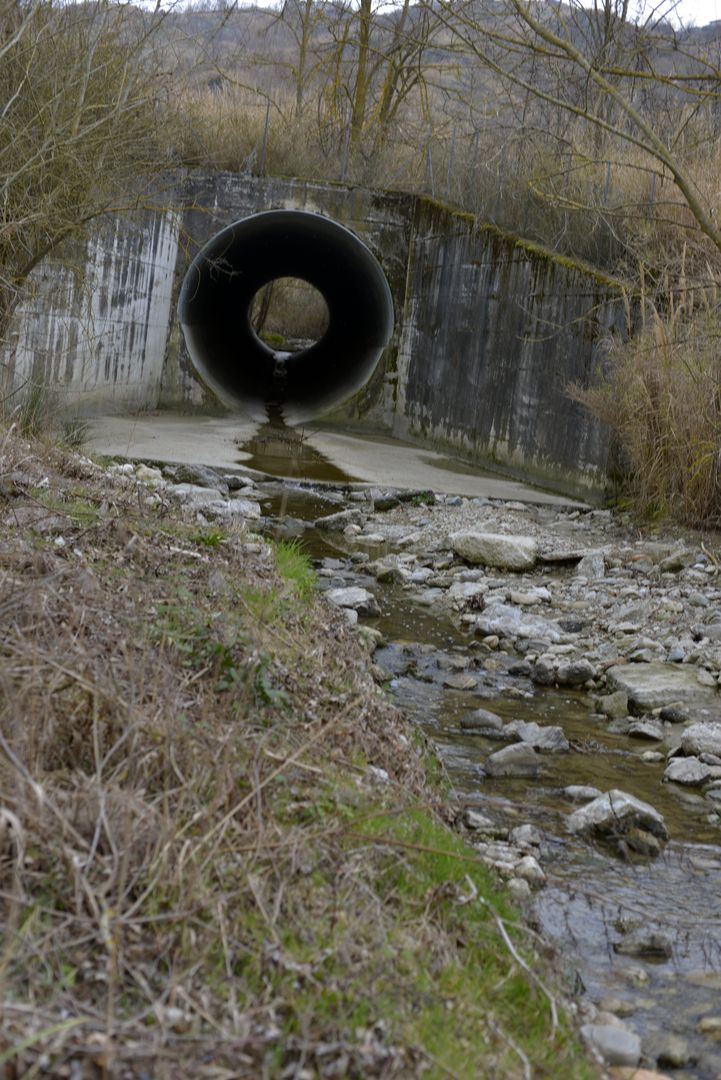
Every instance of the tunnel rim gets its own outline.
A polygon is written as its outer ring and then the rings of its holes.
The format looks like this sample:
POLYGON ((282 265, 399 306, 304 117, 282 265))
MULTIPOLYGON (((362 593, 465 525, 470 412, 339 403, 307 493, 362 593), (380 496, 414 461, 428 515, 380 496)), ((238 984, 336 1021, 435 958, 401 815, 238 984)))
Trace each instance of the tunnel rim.
MULTIPOLYGON (((184 275, 178 301, 178 314, 193 368, 200 379, 227 407, 265 419, 258 406, 260 397, 277 408, 279 394, 289 415, 301 412, 306 420, 321 415, 352 397, 369 381, 394 333, 395 305, 388 279, 377 255, 357 233, 326 214, 302 209, 275 208, 244 216, 220 228, 197 252, 184 275), (328 324, 322 336, 302 349, 291 352, 271 348, 255 332, 249 319, 253 297, 265 284, 282 277, 298 277, 321 294, 328 312, 328 324), (207 328, 215 307, 224 311, 217 297, 230 289, 229 283, 242 278, 232 339, 235 361, 213 353, 213 332, 207 328), (254 253, 267 240, 277 261, 271 274, 264 268, 249 267, 254 253), (317 391, 317 406, 312 405, 312 394, 302 388, 298 374, 304 367, 317 391), (280 367, 287 380, 270 386, 280 367), (259 369, 247 376, 242 367, 259 369)), ((225 354, 229 354, 228 342, 224 340, 225 354)))

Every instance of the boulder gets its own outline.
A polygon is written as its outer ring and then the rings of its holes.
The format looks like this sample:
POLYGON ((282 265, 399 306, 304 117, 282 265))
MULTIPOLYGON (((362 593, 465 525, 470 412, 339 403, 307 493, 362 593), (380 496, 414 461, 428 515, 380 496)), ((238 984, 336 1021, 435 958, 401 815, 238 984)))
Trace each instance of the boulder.
POLYGON ((479 708, 468 713, 461 717, 460 724, 461 728, 465 731, 472 731, 481 734, 490 734, 496 736, 500 735, 503 727, 503 721, 501 717, 491 711, 479 708))
POLYGON ((482 582, 477 582, 457 581, 448 590, 447 597, 451 604, 456 608, 461 610, 472 607, 478 608, 482 608, 483 604, 483 597, 488 587, 482 582))
POLYGON ((479 811, 472 808, 467 808, 463 815, 463 821, 466 827, 470 830, 480 832, 485 838, 494 839, 505 840, 508 834, 508 829, 503 825, 497 822, 487 815, 479 811))
POLYGON ((261 516, 261 509, 257 501, 240 498, 234 498, 229 500, 221 499, 210 502, 202 506, 202 512, 209 519, 220 521, 249 520, 258 520, 261 516))
POLYGON ((589 785, 569 785, 563 789, 562 794, 572 802, 588 802, 602 795, 602 792, 596 787, 589 785))
POLYGON ((444 676, 442 683, 443 687, 455 690, 462 690, 466 691, 475 689, 478 683, 478 678, 467 672, 460 672, 444 676))
POLYGON ((485 764, 485 769, 488 775, 494 777, 535 777, 538 773, 539 764, 537 755, 531 747, 521 743, 517 743, 497 751, 489 756, 485 764))
POLYGON ((183 464, 174 468, 174 480, 177 485, 187 485, 218 489, 224 493, 228 492, 229 486, 219 473, 208 467, 200 465, 183 464))
POLYGON ((600 1055, 607 1065, 630 1066, 635 1067, 641 1058, 641 1038, 624 1026, 616 1024, 586 1024, 581 1027, 581 1034, 586 1040, 600 1055))
POLYGON ((668 839, 668 832, 662 815, 648 804, 621 790, 614 789, 594 799, 571 814, 568 820, 568 831, 577 834, 585 834, 601 836, 621 836, 634 827, 638 827, 664 840, 668 839))
POLYGON ((539 725, 535 722, 515 720, 505 725, 501 734, 515 739, 524 744, 542 752, 568 752, 569 744, 561 727, 553 725, 539 725))
POLYGON ((354 508, 350 508, 328 515, 323 516, 316 519, 315 526, 321 530, 342 532, 349 525, 355 525, 362 528, 366 520, 366 516, 361 509, 354 508))
POLYGON ((559 685, 574 687, 581 686, 590 680, 594 679, 596 674, 594 666, 587 659, 580 659, 572 661, 560 663, 557 668, 556 673, 556 680, 559 685))
POLYGON ((604 556, 601 552, 589 552, 583 556, 578 565, 576 571, 576 575, 591 579, 600 579, 604 577, 606 572, 604 556))
POLYGON ((360 614, 367 615, 379 615, 379 609, 373 594, 361 587, 348 587, 344 588, 337 588, 328 590, 325 595, 329 602, 340 608, 345 608, 354 610, 360 614))
POLYGON ((468 830, 489 832, 494 830, 496 826, 494 821, 486 815, 472 808, 467 808, 464 812, 462 821, 468 830))
POLYGON ((619 719, 625 717, 628 713, 628 696, 625 691, 617 691, 613 693, 599 697, 595 701, 595 706, 598 712, 606 716, 610 719, 619 719))
POLYGON ((525 570, 532 569, 536 562, 538 551, 536 540, 531 537, 476 532, 471 530, 454 532, 449 537, 450 545, 455 553, 470 563, 514 570, 525 570))
POLYGON ((698 680, 695 668, 688 665, 678 665, 659 662, 617 665, 608 669, 607 676, 608 685, 612 691, 622 691, 627 694, 631 711, 638 713, 647 713, 671 704, 707 704, 718 699, 715 691, 705 687, 698 680))
POLYGON ((690 725, 683 733, 681 740, 681 747, 687 755, 699 755, 707 753, 721 756, 721 723, 707 722, 698 722, 690 725))
POLYGON ((169 486, 168 491, 183 502, 199 509, 211 504, 223 501, 223 495, 220 489, 186 483, 178 483, 169 486))
POLYGON ((386 560, 379 560, 376 562, 368 564, 367 569, 369 573, 373 574, 377 581, 384 584, 401 584, 410 579, 410 572, 396 563, 386 560))
POLYGON ((222 479, 231 493, 243 490, 247 492, 255 488, 255 482, 250 476, 243 474, 223 474, 222 479))
POLYGON ((540 639, 553 643, 560 642, 562 634, 557 625, 541 616, 533 615, 523 609, 497 601, 487 603, 484 613, 476 619, 476 633, 487 636, 492 635, 509 638, 540 639))
POLYGON ((672 781, 687 786, 696 786, 704 783, 712 777, 711 767, 695 757, 681 757, 672 759, 668 764, 663 777, 664 781, 672 781))
POLYGON ((641 718, 631 723, 628 728, 628 736, 633 737, 647 739, 657 741, 663 739, 664 733, 662 724, 657 720, 650 718, 641 718))
POLYGON ((514 874, 519 878, 526 881, 532 886, 540 886, 544 884, 546 880, 546 876, 541 867, 537 859, 531 855, 526 855, 520 859, 514 868, 514 874))
POLYGON ((512 829, 509 835, 509 841, 514 845, 521 847, 539 847, 543 840, 543 835, 537 827, 530 824, 524 824, 512 829))
POLYGON ((550 686, 554 684, 556 679, 556 664, 554 659, 550 657, 542 656, 536 660, 531 669, 530 676, 533 682, 542 686, 550 686))

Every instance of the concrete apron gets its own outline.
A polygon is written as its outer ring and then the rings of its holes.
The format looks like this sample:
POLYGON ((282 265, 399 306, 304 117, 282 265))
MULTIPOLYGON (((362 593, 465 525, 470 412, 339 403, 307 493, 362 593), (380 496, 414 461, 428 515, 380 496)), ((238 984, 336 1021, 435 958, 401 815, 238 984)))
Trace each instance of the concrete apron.
MULTIPOLYGON (((482 471, 429 450, 384 437, 360 437, 326 429, 306 430, 304 441, 352 480, 362 484, 393 488, 429 489, 440 493, 551 505, 584 507, 586 504, 482 471)), ((87 446, 90 451, 103 455, 188 464, 203 464, 217 469, 240 470, 251 457, 240 448, 257 433, 258 425, 238 417, 202 417, 167 413, 154 415, 97 417, 91 420, 87 446)))

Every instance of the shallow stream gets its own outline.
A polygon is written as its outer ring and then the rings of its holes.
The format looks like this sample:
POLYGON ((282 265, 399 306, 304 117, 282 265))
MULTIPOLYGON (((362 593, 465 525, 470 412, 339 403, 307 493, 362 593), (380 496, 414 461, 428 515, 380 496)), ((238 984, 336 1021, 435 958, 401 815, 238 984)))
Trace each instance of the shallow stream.
MULTIPOLYGON (((556 943, 571 991, 584 989, 592 1001, 622 1017, 644 1040, 644 1049, 653 1060, 670 1032, 686 1040, 689 1062, 673 1070, 674 1077, 703 1079, 721 1076, 721 1043, 696 1032, 701 1018, 721 1015, 721 853, 719 827, 708 819, 708 803, 674 784, 660 784, 664 763, 646 763, 639 756, 649 743, 611 731, 595 719, 589 695, 537 687, 524 672, 522 655, 489 651, 455 625, 446 611, 424 606, 400 585, 383 585, 365 573, 341 534, 321 532, 311 526, 314 519, 347 506, 350 489, 335 479, 334 487, 269 482, 262 485, 269 528, 284 536, 302 535, 304 548, 317 563, 322 587, 360 585, 372 590, 380 606, 380 615, 362 621, 380 630, 386 642, 375 654, 375 662, 388 672, 388 692, 436 745, 461 803, 497 820, 500 828, 532 823, 544 833, 539 857, 548 881, 534 896, 532 917, 545 935, 556 943), (564 823, 573 808, 562 790, 572 784, 592 785, 604 791, 617 787, 647 801, 663 814, 672 839, 656 860, 628 862, 569 834, 564 823), (508 720, 530 720, 561 725, 571 745, 571 753, 543 755, 538 779, 490 779, 478 766, 500 743, 460 729, 460 716, 482 705, 508 720), (658 929, 673 938, 673 957, 659 962, 619 955, 613 948, 624 932, 635 926, 658 929), (450 675, 468 675, 469 690, 446 685, 450 675)), ((548 576, 568 572, 554 566, 548 576)))

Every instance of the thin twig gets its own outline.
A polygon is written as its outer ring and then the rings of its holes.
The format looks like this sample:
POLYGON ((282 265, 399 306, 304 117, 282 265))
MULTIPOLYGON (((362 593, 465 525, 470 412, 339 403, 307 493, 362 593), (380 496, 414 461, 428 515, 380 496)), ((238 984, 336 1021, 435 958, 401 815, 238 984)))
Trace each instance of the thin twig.
POLYGON ((498 914, 491 903, 483 897, 478 897, 478 901, 488 909, 494 919, 505 944, 513 957, 539 988, 549 1001, 551 1016, 551 1041, 555 1038, 558 1025, 558 1017, 555 999, 542 981, 522 958, 517 951, 506 930, 503 920, 498 914))

